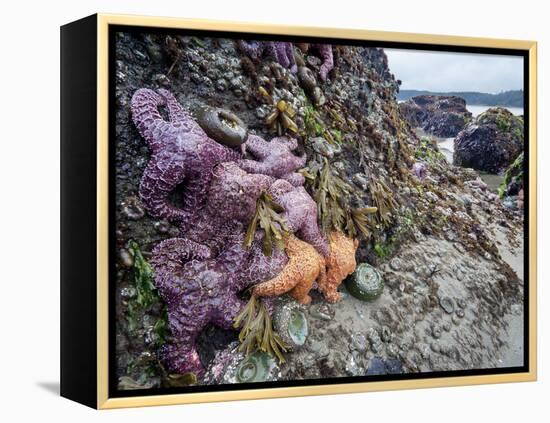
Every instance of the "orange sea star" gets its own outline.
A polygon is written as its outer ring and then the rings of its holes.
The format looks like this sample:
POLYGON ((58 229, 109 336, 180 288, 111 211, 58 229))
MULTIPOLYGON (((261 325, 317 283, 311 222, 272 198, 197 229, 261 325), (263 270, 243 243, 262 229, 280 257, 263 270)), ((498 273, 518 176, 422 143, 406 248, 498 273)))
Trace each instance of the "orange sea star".
POLYGON ((289 259, 287 264, 277 276, 265 282, 256 285, 253 289, 253 294, 257 296, 277 296, 288 293, 301 304, 308 304, 312 301, 309 292, 316 279, 320 285, 326 285, 325 280, 326 276, 325 271, 325 259, 317 251, 313 246, 303 241, 292 235, 288 235, 284 241, 285 247, 285 251, 289 259))
POLYGON ((332 231, 329 237, 330 245, 330 254, 326 259, 326 278, 319 280, 318 285, 319 290, 324 294, 326 300, 330 303, 336 303, 341 299, 341 295, 337 291, 338 287, 346 277, 355 271, 356 267, 355 253, 358 246, 358 240, 347 237, 342 232, 336 231, 332 231))

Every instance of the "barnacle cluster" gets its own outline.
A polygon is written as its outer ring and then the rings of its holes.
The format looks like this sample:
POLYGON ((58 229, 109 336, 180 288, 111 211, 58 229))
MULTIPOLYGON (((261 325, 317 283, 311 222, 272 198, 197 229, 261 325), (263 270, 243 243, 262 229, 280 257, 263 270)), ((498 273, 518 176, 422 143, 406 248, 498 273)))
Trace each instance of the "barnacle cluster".
POLYGON ((261 86, 259 90, 263 97, 267 102, 267 103, 272 105, 272 110, 265 119, 265 123, 275 132, 281 137, 287 130, 295 134, 298 133, 298 127, 293 118, 295 117, 296 113, 292 106, 284 100, 279 100, 275 102, 269 93, 261 86))

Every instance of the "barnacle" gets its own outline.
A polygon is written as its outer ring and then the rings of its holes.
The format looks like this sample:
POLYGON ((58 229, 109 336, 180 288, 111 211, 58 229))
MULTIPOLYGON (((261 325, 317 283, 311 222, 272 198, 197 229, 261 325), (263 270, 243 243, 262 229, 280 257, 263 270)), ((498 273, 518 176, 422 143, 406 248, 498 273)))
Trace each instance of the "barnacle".
POLYGON ((285 219, 278 214, 283 212, 284 208, 273 200, 270 195, 264 191, 260 195, 256 203, 256 211, 247 229, 244 241, 245 247, 249 248, 253 243, 258 225, 264 230, 264 234, 262 250, 266 256, 271 256, 273 243, 278 248, 282 250, 284 247, 282 235, 289 232, 285 219))
POLYGON ((242 325, 239 335, 239 340, 241 344, 238 349, 247 356, 258 350, 262 351, 277 357, 281 363, 286 362, 282 353, 287 351, 286 346, 279 335, 273 330, 272 319, 266 307, 255 295, 251 295, 250 300, 238 315, 234 319, 234 328, 238 329, 242 325))
POLYGON ((280 100, 276 102, 264 87, 260 87, 259 92, 267 103, 272 105, 272 110, 265 119, 265 123, 270 126, 271 129, 277 132, 278 136, 282 136, 286 130, 288 130, 294 133, 298 133, 298 127, 293 119, 296 114, 295 110, 284 100, 280 100))

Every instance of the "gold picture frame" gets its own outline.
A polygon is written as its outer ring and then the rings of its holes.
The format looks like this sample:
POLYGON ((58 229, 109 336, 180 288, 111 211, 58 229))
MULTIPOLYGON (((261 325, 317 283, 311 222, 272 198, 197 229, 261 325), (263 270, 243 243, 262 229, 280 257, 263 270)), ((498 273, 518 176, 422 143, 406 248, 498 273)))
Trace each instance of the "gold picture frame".
MULTIPOLYGON (((96 384, 95 405, 89 401, 79 401, 100 409, 256 399, 409 389, 515 382, 535 381, 537 377, 537 256, 537 144, 537 42, 526 41, 408 33, 282 25, 272 25, 191 19, 99 14, 95 16, 97 48, 96 133, 96 201, 95 223, 97 243, 95 252, 96 300, 96 352, 95 356, 96 384), (528 339, 529 364, 527 372, 452 377, 412 379, 401 380, 269 388, 145 396, 109 397, 109 288, 109 159, 108 154, 109 134, 109 30, 110 25, 117 25, 159 28, 177 28, 257 34, 282 35, 422 44, 444 46, 474 47, 521 50, 528 53, 529 67, 529 120, 528 124, 529 168, 528 242, 529 246, 527 316, 529 326, 528 339)), ((68 387, 65 396, 72 397, 68 387)))

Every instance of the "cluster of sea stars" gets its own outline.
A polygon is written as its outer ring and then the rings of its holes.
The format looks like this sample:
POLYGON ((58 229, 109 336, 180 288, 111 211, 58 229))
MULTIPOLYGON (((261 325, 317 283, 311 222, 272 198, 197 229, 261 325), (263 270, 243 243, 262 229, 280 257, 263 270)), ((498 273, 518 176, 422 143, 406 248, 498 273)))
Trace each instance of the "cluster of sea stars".
MULTIPOLYGON (((298 69, 294 55, 294 47, 292 43, 288 42, 252 41, 241 40, 239 43, 240 48, 250 57, 259 61, 262 57, 267 57, 276 61, 284 68, 289 69, 291 73, 296 73, 298 69)), ((329 73, 334 66, 332 46, 327 44, 313 44, 301 43, 297 46, 304 52, 316 50, 323 61, 319 69, 319 75, 322 81, 326 81, 329 73)))
POLYGON ((305 251, 309 254, 311 271, 294 282, 294 296, 303 302, 307 302, 309 288, 315 279, 325 273, 325 260, 331 253, 328 241, 322 234, 317 223, 317 205, 303 187, 304 178, 296 171, 305 165, 305 155, 295 154, 297 140, 280 137, 268 142, 251 133, 242 146, 227 146, 210 137, 178 103, 169 91, 140 89, 133 96, 131 106, 134 123, 149 146, 152 154, 140 183, 140 197, 151 216, 170 220, 180 226, 182 236, 163 241, 154 248, 151 261, 155 274, 155 284, 167 305, 170 339, 162 348, 161 355, 171 370, 178 373, 202 373, 203 369, 196 348, 196 339, 201 330, 210 323, 226 328, 231 328, 235 317, 244 305, 238 294, 244 289, 279 277, 285 290, 296 266, 305 266, 305 251), (291 233, 286 239, 285 250, 276 250, 268 257, 262 251, 262 231, 257 232, 249 248, 244 246, 246 228, 254 215, 257 200, 264 191, 284 209, 282 215, 291 233), (183 208, 175 207, 169 200, 174 193, 183 195, 183 208), (162 105, 168 110, 169 120, 163 119, 158 109, 162 105), (251 153, 252 159, 244 157, 243 151, 251 153))

